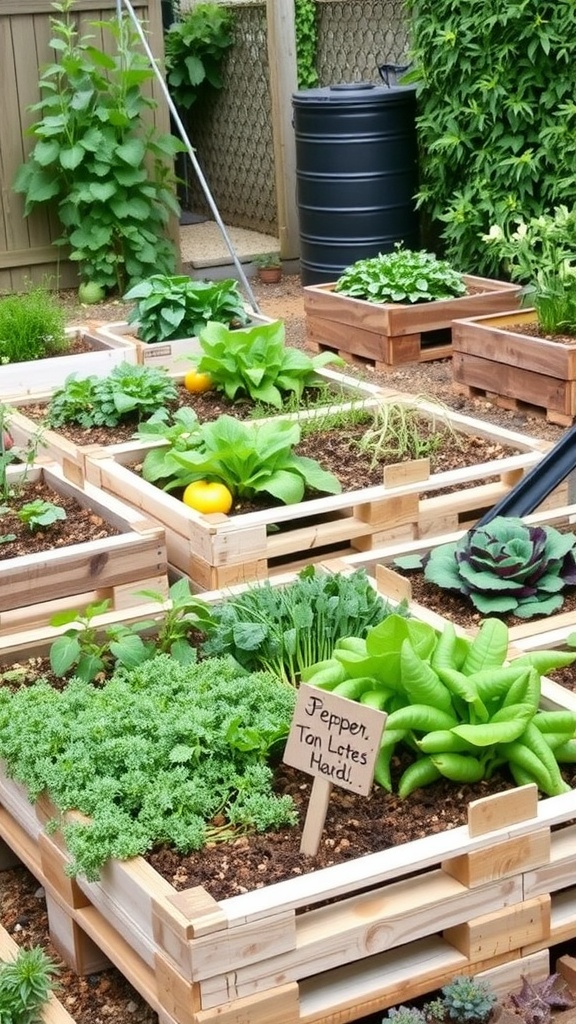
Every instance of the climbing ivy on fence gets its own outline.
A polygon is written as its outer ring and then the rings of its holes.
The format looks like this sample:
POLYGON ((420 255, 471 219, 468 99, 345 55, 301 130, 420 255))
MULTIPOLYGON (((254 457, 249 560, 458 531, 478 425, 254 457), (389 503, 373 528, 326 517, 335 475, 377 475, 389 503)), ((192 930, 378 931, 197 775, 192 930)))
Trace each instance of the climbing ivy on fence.
POLYGON ((297 59, 297 76, 299 89, 313 88, 318 85, 318 75, 316 69, 317 37, 316 10, 315 0, 294 0, 297 59))
POLYGON ((485 245, 480 236, 496 223, 506 228, 516 221, 547 212, 560 203, 571 205, 576 199, 576 8, 572 0, 458 0, 405 0, 411 23, 413 81, 417 82, 419 139, 421 155, 420 207, 433 221, 441 223, 446 256, 463 270, 490 273, 499 270, 497 257, 485 245))

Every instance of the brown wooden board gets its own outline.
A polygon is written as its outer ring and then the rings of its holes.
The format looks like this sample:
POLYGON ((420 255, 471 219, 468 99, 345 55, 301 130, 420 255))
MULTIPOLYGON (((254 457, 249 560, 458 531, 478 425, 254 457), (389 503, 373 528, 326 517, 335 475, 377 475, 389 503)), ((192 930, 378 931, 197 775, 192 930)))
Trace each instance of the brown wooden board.
POLYGON ((468 295, 446 300, 410 305, 400 304, 377 304, 343 295, 334 291, 334 283, 307 286, 303 290, 308 343, 318 350, 333 349, 345 358, 362 360, 373 363, 378 369, 405 363, 449 356, 451 351, 450 327, 454 319, 511 308, 518 299, 521 288, 517 285, 467 275, 464 279, 469 289, 468 295))

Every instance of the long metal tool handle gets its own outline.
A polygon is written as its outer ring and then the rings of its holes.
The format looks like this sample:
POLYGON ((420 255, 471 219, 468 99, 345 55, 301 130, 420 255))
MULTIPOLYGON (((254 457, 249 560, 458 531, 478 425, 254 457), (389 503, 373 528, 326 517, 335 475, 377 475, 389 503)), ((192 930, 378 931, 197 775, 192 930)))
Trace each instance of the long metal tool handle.
POLYGON ((523 517, 534 511, 545 499, 576 467, 576 425, 568 430, 553 447, 519 482, 516 486, 495 505, 476 525, 482 526, 488 523, 497 516, 523 517))
MULTIPOLYGON (((215 220, 218 225, 251 305, 255 312, 260 313, 260 309, 240 261, 235 251, 196 156, 185 128, 149 45, 139 20, 129 0, 117 0, 118 9, 122 3, 126 8, 134 25, 165 99, 179 134, 185 146, 215 220)), ((121 14, 119 10, 119 19, 121 14)))

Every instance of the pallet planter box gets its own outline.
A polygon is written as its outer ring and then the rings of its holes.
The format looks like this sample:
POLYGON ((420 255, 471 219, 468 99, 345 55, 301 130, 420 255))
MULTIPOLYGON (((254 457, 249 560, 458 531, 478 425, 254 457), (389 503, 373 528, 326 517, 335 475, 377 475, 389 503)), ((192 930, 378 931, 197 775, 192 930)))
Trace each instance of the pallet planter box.
MULTIPOLYGON (((0 637, 20 628, 45 622, 53 612, 68 607, 80 607, 95 599, 109 598, 116 610, 138 603, 135 592, 145 587, 152 587, 166 594, 168 589, 166 552, 164 531, 122 502, 92 486, 81 489, 66 479, 56 464, 45 464, 29 469, 27 480, 42 480, 58 494, 67 494, 117 529, 118 535, 34 554, 0 560, 0 637)), ((9 467, 9 477, 22 472, 18 467, 9 467)))
MULTIPOLYGON (((573 854, 576 837, 576 791, 538 801, 535 786, 522 787, 470 803, 467 825, 217 902, 200 885, 178 892, 141 858, 108 862, 96 883, 65 874, 70 860, 60 833, 46 834, 45 825, 54 812, 46 798, 32 806, 24 789, 0 769, 0 868, 9 864, 12 851, 45 887, 52 942, 79 973, 91 973, 113 962, 160 1016, 162 1024, 325 1024, 349 1021, 434 991, 458 974, 484 975, 501 995, 520 985, 522 975, 539 981, 550 973, 549 948, 576 937, 576 861, 573 854)), ((543 706, 565 707, 561 688, 543 681, 543 706)), ((1 643, 11 658, 22 657, 22 636, 1 643)), ((47 631, 30 646, 40 654, 54 631, 47 631)))
POLYGON ((95 375, 104 376, 120 363, 125 361, 136 363, 136 355, 134 347, 121 338, 102 338, 92 325, 67 328, 66 334, 71 340, 79 336, 90 349, 85 352, 65 354, 39 360, 0 365, 0 392, 2 399, 9 401, 15 397, 42 392, 61 386, 69 375, 74 374, 81 376, 95 375))
MULTIPOLYGON (((170 373, 183 374, 190 365, 189 359, 201 355, 199 339, 195 336, 168 341, 148 343, 142 342, 138 336, 138 324, 125 321, 100 324, 96 332, 98 337, 107 342, 127 344, 136 352, 136 362, 150 367, 166 369, 170 373)), ((250 322, 247 326, 273 323, 273 319, 250 311, 250 322)))
POLYGON ((210 1021, 291 1024, 352 1020, 432 991, 459 974, 485 974, 503 993, 527 974, 540 979, 549 974, 549 947, 576 936, 576 862, 574 857, 576 793, 538 801, 532 785, 470 804, 468 825, 216 903, 200 885, 178 893, 142 859, 108 862, 98 882, 69 878, 65 872, 69 859, 60 837, 43 831, 52 810, 43 800, 32 807, 23 788, 0 773, 0 836, 45 887, 52 941, 78 973, 91 973, 113 962, 167 1024, 206 1024, 210 1021))
POLYGON ((549 422, 565 426, 571 426, 576 416, 576 346, 515 331, 516 326, 536 323, 537 317, 534 308, 455 320, 453 327, 453 377, 455 388, 468 396, 481 395, 503 408, 524 409, 530 407, 544 413, 549 422))
MULTIPOLYGON (((113 458, 122 456, 123 451, 149 450, 149 446, 135 440, 125 444, 82 444, 68 440, 57 429, 41 428, 41 455, 61 465, 66 477, 81 487, 86 477, 86 460, 104 453, 113 458)), ((349 409, 373 406, 382 392, 380 388, 329 369, 318 369, 313 379, 320 384, 331 385, 342 397, 329 406, 332 411, 345 411, 349 409)), ((26 415, 28 405, 50 403, 53 391, 23 397, 11 403, 10 431, 15 443, 24 447, 28 441, 38 435, 39 424, 26 415)), ((317 414, 313 410, 304 410, 299 414, 280 414, 279 419, 300 417, 306 419, 317 414)), ((184 375, 181 369, 169 375, 180 384, 184 375)))
MULTIPOLYGON (((337 551, 366 550, 402 539, 408 540, 472 524, 501 498, 541 456, 544 442, 497 428, 455 413, 440 413, 431 404, 418 403, 420 414, 450 423, 456 431, 484 437, 518 448, 519 454, 479 465, 430 475, 429 460, 419 460, 386 468, 382 485, 290 505, 232 516, 199 514, 185 506, 178 499, 142 479, 135 470, 141 463, 147 448, 126 446, 113 457, 98 452, 86 460, 86 478, 104 491, 122 497, 166 529, 169 564, 189 576, 195 587, 208 590, 264 577, 278 571, 327 557, 337 551), (458 487, 458 492, 435 497, 433 492, 448 487, 458 487)), ((413 397, 390 392, 388 400, 414 406, 413 397)), ((552 504, 565 503, 563 488, 548 499, 552 504)))
POLYGON ((513 308, 521 288, 513 284, 472 276, 464 276, 470 294, 461 297, 411 305, 399 304, 377 304, 334 292, 334 283, 307 286, 303 290, 308 345, 316 351, 331 350, 348 360, 372 364, 377 370, 388 370, 402 364, 449 357, 452 352, 450 329, 453 319, 513 308))

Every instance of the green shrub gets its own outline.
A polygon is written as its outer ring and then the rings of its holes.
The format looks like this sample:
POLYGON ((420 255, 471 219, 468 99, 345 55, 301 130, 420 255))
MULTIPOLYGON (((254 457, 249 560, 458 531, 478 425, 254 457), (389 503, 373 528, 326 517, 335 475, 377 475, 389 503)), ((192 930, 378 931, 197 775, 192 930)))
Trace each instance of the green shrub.
POLYGON ((42 1011, 55 987, 54 979, 57 972, 57 966, 44 952, 41 947, 35 946, 29 949, 20 949, 14 960, 0 963, 0 1021, 4 1024, 37 1024, 42 1018, 42 1011))
POLYGON ((419 203, 426 215, 442 226, 447 255, 461 270, 490 273, 500 270, 496 254, 486 249, 480 237, 496 222, 506 231, 518 217, 527 220, 563 203, 570 207, 576 198, 576 151, 573 144, 576 121, 574 98, 574 61, 576 53, 572 5, 554 0, 510 0, 502 5, 486 0, 406 0, 411 22, 412 57, 415 67, 409 78, 417 82, 418 130, 421 157, 419 203))
POLYGON ((0 298, 0 363, 5 364, 35 360, 61 353, 68 347, 65 331, 66 316, 56 297, 43 287, 36 287, 24 293, 12 295, 0 298))

